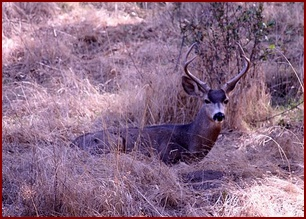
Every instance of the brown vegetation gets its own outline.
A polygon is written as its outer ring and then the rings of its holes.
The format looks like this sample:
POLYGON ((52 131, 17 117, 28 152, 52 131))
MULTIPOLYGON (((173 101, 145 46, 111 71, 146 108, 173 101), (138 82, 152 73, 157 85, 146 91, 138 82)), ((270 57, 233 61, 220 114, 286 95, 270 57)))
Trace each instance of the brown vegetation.
MULTIPOLYGON (((304 3, 264 3, 264 18, 268 26, 271 22, 270 31, 265 34, 269 40, 261 42, 261 58, 256 59, 256 67, 238 86, 232 96, 228 121, 214 148, 201 162, 190 164, 181 163, 169 167, 156 158, 144 156, 136 152, 129 154, 113 153, 103 156, 92 156, 83 151, 69 148, 71 140, 83 133, 114 127, 140 126, 168 123, 186 123, 193 119, 200 105, 196 100, 185 95, 181 85, 182 63, 180 56, 190 46, 189 42, 182 43, 179 15, 195 7, 191 2, 182 6, 172 3, 3 3, 2 58, 2 211, 3 216, 304 216, 304 108, 299 104, 303 99, 303 86, 298 82, 304 80, 304 34, 304 3)), ((238 71, 237 63, 230 63, 230 75, 222 75, 227 78, 238 71)), ((251 3, 244 3, 243 8, 251 7, 251 3)), ((198 63, 194 68, 199 69, 203 63, 198 63)), ((203 8, 208 7, 208 3, 201 3, 203 8)), ((251 51, 249 43, 246 52, 251 51)), ((235 8, 239 3, 232 3, 235 8)))

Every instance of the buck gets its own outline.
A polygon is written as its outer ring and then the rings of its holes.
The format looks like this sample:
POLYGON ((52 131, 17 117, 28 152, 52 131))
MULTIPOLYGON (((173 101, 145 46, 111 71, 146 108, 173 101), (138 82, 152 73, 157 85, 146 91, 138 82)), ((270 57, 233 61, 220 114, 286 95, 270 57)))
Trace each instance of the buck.
POLYGON ((188 69, 189 65, 197 56, 187 61, 189 54, 197 43, 194 43, 189 49, 186 55, 184 70, 187 76, 182 76, 182 85, 186 93, 199 98, 203 100, 203 104, 193 122, 186 124, 171 124, 148 126, 142 128, 132 127, 128 128, 108 129, 92 133, 88 133, 78 137, 73 141, 72 146, 76 146, 93 154, 99 154, 108 153, 114 149, 124 152, 130 152, 134 150, 138 150, 145 155, 150 156, 157 154, 161 160, 168 164, 173 164, 179 161, 189 162, 202 160, 207 155, 214 145, 221 130, 221 126, 225 118, 225 108, 229 100, 229 94, 235 87, 237 83, 247 72, 249 68, 250 62, 244 53, 242 47, 238 44, 244 59, 244 66, 240 73, 226 83, 219 89, 212 89, 205 83, 192 74, 188 69))

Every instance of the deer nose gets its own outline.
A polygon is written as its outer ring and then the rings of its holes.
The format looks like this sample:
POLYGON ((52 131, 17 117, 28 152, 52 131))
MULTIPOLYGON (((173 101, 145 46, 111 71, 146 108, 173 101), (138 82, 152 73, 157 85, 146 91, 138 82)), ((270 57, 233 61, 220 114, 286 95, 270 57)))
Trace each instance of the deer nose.
POLYGON ((224 120, 225 119, 225 115, 223 113, 219 112, 217 113, 213 116, 214 121, 215 120, 216 122, 216 120, 220 122, 224 120))

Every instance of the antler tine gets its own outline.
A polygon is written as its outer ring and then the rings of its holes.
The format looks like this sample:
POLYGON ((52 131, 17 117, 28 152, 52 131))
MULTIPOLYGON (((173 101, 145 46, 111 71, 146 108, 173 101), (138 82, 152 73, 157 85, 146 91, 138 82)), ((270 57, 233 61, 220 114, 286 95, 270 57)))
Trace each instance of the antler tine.
POLYGON ((190 53, 193 48, 197 43, 198 42, 196 42, 192 44, 187 53, 185 59, 184 70, 185 72, 189 77, 190 78, 203 88, 206 92, 210 90, 210 87, 205 83, 192 74, 188 69, 188 65, 198 56, 193 57, 191 60, 187 61, 187 59, 190 53))
POLYGON ((235 87, 236 83, 240 80, 241 77, 245 75, 249 68, 250 64, 250 60, 247 58, 243 49, 239 43, 236 43, 241 51, 242 55, 243 59, 244 57, 245 63, 244 67, 240 72, 240 73, 230 80, 223 85, 222 89, 227 93, 231 92, 235 87))

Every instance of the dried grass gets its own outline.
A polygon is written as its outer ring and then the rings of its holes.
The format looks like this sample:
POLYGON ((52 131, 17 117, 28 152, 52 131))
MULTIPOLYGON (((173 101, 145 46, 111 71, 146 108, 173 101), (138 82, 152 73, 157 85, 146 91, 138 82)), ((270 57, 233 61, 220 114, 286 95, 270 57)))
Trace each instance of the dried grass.
MULTIPOLYGON (((183 163, 169 167, 154 157, 147 157, 136 152, 128 154, 113 153, 103 156, 92 156, 83 151, 68 147, 71 140, 82 133, 110 127, 139 126, 164 123, 186 123, 193 119, 200 104, 182 93, 180 78, 181 73, 175 70, 179 51, 179 34, 172 25, 168 13, 172 6, 155 4, 152 10, 141 9, 133 3, 78 4, 74 3, 42 4, 34 3, 4 3, 3 28, 2 130, 2 216, 9 216, 276 216, 303 216, 304 166, 303 116, 290 129, 272 124, 253 130, 234 132, 223 132, 212 151, 201 162, 190 165, 183 163), (15 25, 16 19, 21 25, 15 25)), ((262 103, 246 106, 243 119, 248 126, 255 119, 266 115, 265 111, 259 112, 258 104, 267 108, 268 98, 264 92, 261 97, 262 103)), ((248 89, 241 97, 239 105, 258 93, 248 89)), ((243 86, 239 87, 237 92, 242 92, 243 86)))

